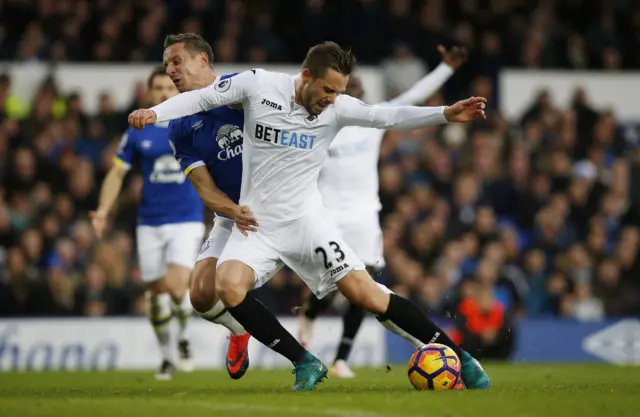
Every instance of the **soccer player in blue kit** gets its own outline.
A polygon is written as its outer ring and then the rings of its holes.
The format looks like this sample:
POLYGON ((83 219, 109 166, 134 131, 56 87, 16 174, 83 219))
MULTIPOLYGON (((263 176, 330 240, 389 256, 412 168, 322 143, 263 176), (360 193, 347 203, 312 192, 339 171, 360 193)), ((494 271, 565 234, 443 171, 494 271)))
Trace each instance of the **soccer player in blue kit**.
MULTIPOLYGON (((174 157, 168 138, 168 122, 152 124, 141 131, 130 129, 124 134, 113 165, 103 183, 97 210, 90 213, 96 237, 101 238, 106 229, 108 217, 112 211, 126 175, 132 165, 140 165, 143 178, 143 185, 136 232, 137 249, 142 279, 145 283, 147 315, 152 325, 161 350, 162 362, 156 378, 160 380, 171 379, 175 369, 171 339, 170 324, 174 318, 179 322, 178 348, 180 369, 184 371, 193 370, 189 341, 186 335, 187 326, 192 310, 188 291, 191 272, 204 236, 204 207, 195 189, 186 179, 174 157)), ((157 67, 150 75, 148 81, 149 100, 156 105, 177 94, 176 88, 165 72, 164 67, 157 67)))
MULTIPOLYGON (((171 121, 169 137, 175 152, 175 157, 186 175, 193 184, 207 207, 215 213, 214 224, 198 255, 191 284, 191 303, 198 314, 206 320, 227 327, 230 331, 230 341, 226 359, 227 370, 232 379, 242 378, 250 364, 247 347, 250 336, 217 298, 215 284, 217 261, 231 233, 234 222, 242 230, 254 230, 255 223, 245 209, 238 205, 242 179, 242 157, 244 116, 242 110, 225 106, 171 121)), ((211 47, 200 35, 185 33, 167 36, 164 46, 164 62, 166 72, 180 92, 195 90, 229 78, 234 74, 217 76, 213 67, 213 53, 211 47)))

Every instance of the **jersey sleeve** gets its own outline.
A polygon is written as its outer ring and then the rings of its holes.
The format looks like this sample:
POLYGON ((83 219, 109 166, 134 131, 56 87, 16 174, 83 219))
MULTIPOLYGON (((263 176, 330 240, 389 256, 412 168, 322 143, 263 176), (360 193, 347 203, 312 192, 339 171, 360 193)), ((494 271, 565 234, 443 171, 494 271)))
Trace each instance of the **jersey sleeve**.
POLYGON ((135 147, 136 135, 135 133, 130 127, 122 136, 116 155, 113 159, 113 163, 126 169, 130 169, 134 162, 135 153, 136 145, 135 147))
POLYGON ((204 162, 196 151, 193 145, 193 136, 182 119, 177 120, 172 120, 169 125, 169 142, 176 159, 180 164, 181 168, 187 176, 195 167, 205 166, 204 162))
POLYGON ((381 105, 399 106, 402 105, 416 105, 423 102, 442 87, 449 78, 453 75, 454 71, 450 66, 443 62, 427 75, 421 79, 408 90, 390 101, 381 103, 381 105))
POLYGON ((350 126, 357 126, 384 129, 410 130, 416 128, 447 123, 444 113, 445 106, 433 107, 401 106, 370 105, 350 96, 342 95, 337 98, 335 105, 336 116, 339 127, 350 126))
POLYGON ((226 105, 241 103, 251 96, 255 90, 258 80, 259 74, 265 70, 252 69, 228 78, 218 80, 213 84, 207 87, 200 89, 182 93, 167 100, 151 109, 156 113, 157 121, 166 121, 179 118, 226 105))

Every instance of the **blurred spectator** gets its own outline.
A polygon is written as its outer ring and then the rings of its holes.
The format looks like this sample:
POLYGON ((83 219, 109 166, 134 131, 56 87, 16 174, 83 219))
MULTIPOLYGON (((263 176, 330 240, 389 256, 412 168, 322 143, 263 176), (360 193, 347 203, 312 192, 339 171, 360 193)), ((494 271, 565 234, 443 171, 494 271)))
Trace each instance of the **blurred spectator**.
POLYGON ((507 359, 513 353, 515 338, 515 331, 512 325, 512 319, 501 303, 494 298, 492 287, 481 283, 472 290, 472 295, 463 299, 458 308, 458 317, 455 335, 456 342, 464 349, 475 357, 485 359, 507 359))

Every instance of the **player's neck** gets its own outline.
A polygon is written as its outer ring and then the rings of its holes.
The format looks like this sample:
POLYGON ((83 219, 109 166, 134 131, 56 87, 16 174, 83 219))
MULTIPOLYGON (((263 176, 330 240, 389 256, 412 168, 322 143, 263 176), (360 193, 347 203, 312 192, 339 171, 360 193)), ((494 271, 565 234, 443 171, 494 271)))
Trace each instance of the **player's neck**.
POLYGON ((302 79, 301 77, 297 77, 294 81, 295 94, 294 98, 294 102, 297 104, 302 105, 301 93, 302 87, 302 79))
POLYGON ((199 89, 207 87, 211 85, 215 80, 217 76, 215 72, 214 71, 210 71, 205 74, 199 79, 195 82, 194 83, 194 89, 199 89))

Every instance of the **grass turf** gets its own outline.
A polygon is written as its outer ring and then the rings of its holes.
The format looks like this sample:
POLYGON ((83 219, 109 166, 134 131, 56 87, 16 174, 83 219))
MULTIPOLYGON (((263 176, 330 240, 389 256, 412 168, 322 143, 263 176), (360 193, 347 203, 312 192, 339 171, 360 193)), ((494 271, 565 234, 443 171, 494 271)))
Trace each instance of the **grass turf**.
POLYGON ((151 372, 62 372, 40 373, 0 373, 0 417, 50 416, 79 417, 91 416, 142 417, 234 416, 297 417, 394 417, 417 416, 439 417, 486 416, 494 417, 559 416, 599 417, 609 415, 618 417, 637 416, 640 403, 640 369, 598 365, 487 365, 486 369, 492 377, 493 389, 488 391, 415 392, 409 383, 403 366, 395 366, 389 371, 382 369, 359 369, 357 378, 349 381, 330 379, 313 392, 292 393, 293 376, 287 371, 250 370, 242 381, 231 381, 224 371, 177 374, 173 381, 156 382, 151 372))

